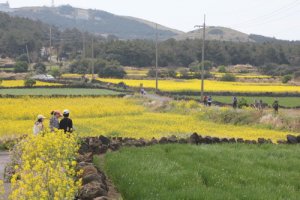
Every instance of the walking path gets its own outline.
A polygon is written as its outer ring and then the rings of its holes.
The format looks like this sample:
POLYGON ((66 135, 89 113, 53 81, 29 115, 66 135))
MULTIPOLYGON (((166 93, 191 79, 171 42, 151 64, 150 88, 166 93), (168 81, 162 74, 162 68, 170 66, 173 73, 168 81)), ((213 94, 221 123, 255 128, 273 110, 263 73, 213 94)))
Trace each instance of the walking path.
MULTIPOLYGON (((10 162, 10 156, 9 152, 5 152, 7 151, 3 152, 0 152, 0 179, 3 180, 4 178, 4 172, 6 164, 10 162)), ((4 199, 8 199, 8 197, 10 190, 10 183, 4 183, 5 192, 4 199)))

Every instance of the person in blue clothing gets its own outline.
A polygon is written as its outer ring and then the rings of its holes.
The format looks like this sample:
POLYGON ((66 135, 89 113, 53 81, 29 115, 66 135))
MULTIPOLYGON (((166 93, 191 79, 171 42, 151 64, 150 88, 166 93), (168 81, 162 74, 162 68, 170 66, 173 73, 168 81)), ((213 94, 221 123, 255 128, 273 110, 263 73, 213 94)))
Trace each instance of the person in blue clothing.
POLYGON ((212 103, 212 96, 209 96, 207 100, 208 106, 211 107, 212 103))

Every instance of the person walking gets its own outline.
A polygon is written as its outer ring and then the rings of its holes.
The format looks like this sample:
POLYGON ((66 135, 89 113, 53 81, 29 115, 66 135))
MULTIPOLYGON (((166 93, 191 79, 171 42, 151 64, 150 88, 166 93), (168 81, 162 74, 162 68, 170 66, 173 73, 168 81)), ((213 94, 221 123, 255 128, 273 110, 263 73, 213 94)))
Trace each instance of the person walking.
POLYGON ((66 109, 66 110, 63 111, 63 116, 64 118, 60 121, 59 125, 59 129, 62 130, 64 130, 65 134, 67 132, 72 133, 73 131, 73 123, 71 119, 69 118, 70 112, 70 111, 66 109))
POLYGON ((212 103, 212 96, 209 96, 207 102, 208 102, 208 106, 211 107, 212 103))
POLYGON ((46 117, 44 117, 44 116, 40 114, 40 115, 37 116, 37 121, 34 123, 33 132, 34 135, 38 135, 40 133, 44 131, 44 127, 43 123, 44 119, 46 119, 46 117))
POLYGON ((59 125, 60 121, 59 123, 59 118, 62 117, 62 113, 61 115, 60 111, 52 111, 51 114, 52 118, 51 116, 49 126, 52 133, 53 131, 54 133, 55 129, 59 129, 59 125))
POLYGON ((233 97, 233 101, 232 105, 235 110, 237 108, 238 100, 236 96, 233 97))
POLYGON ((204 96, 203 102, 205 107, 206 106, 208 105, 208 97, 206 96, 204 96))
POLYGON ((273 103, 272 106, 274 110, 275 114, 278 114, 279 108, 279 102, 277 98, 276 98, 273 103))

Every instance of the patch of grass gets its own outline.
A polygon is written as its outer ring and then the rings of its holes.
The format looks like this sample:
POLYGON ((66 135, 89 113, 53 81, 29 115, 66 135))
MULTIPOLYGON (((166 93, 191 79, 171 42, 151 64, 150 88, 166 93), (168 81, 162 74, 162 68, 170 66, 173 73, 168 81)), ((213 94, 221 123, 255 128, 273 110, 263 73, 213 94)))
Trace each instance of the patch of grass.
MULTIPOLYGON (((300 105, 300 97, 280 97, 279 100, 280 105, 286 107, 299 107, 300 105)), ((244 96, 242 97, 238 97, 239 99, 243 98, 247 100, 248 104, 254 104, 255 100, 263 100, 263 102, 269 104, 267 105, 272 105, 274 101, 275 98, 273 97, 250 97, 244 96)), ((221 103, 231 104, 232 102, 232 97, 230 96, 216 96, 215 95, 214 100, 221 103)))
POLYGON ((84 96, 93 95, 97 96, 108 95, 119 95, 120 93, 114 91, 102 89, 91 89, 73 88, 26 88, 22 89, 1 89, 0 91, 0 95, 14 95, 18 96, 18 95, 22 96, 33 95, 43 96, 60 95, 67 95, 65 96, 78 95, 84 96))
MULTIPOLYGON (((279 104, 282 106, 289 108, 300 107, 300 97, 279 97, 279 104)), ((248 104, 254 104, 255 100, 263 100, 263 102, 269 104, 267 105, 272 105, 274 101, 275 97, 269 97, 265 96, 261 97, 257 96, 238 96, 239 101, 242 98, 246 99, 248 104)), ((215 102, 217 102, 227 104, 232 104, 232 96, 213 96, 214 103, 215 102)), ((200 97, 196 96, 188 96, 188 97, 196 100, 200 100, 200 97)))
POLYGON ((124 199, 141 199, 145 200, 156 199, 213 199, 260 199, 264 200, 283 199, 299 199, 300 193, 300 169, 299 171, 300 159, 299 155, 300 151, 299 146, 257 145, 250 145, 232 144, 230 145, 205 145, 201 146, 181 145, 159 145, 141 149, 133 148, 123 148, 119 152, 109 153, 105 156, 105 171, 120 191, 124 199))

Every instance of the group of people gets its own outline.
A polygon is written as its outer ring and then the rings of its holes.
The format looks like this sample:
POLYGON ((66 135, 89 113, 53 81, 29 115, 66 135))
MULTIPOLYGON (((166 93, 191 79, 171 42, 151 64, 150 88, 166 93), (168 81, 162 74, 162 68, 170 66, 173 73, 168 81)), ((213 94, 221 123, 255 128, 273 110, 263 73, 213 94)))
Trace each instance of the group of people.
MULTIPOLYGON (((259 110, 263 110, 264 106, 263 100, 255 100, 254 105, 253 104, 254 108, 255 108, 259 110)), ((206 106, 210 107, 212 104, 212 96, 204 96, 203 102, 205 106, 206 106)), ((273 102, 272 107, 274 110, 275 114, 277 114, 279 110, 279 101, 277 97, 273 102)), ((238 107, 238 98, 235 96, 233 96, 232 101, 232 105, 233 109, 237 109, 238 107)))
MULTIPOLYGON (((51 116, 49 124, 50 131, 53 132, 56 130, 64 130, 65 133, 69 132, 69 133, 73 132, 73 122, 71 118, 70 120, 69 114, 70 116, 70 111, 68 110, 64 110, 62 115, 60 111, 58 111, 56 110, 51 112, 51 116), (61 117, 63 117, 64 118, 60 120, 61 117)), ((34 124, 33 131, 34 135, 36 135, 44 131, 45 131, 44 120, 47 118, 42 115, 41 114, 37 116, 37 120, 34 124)))
POLYGON ((205 106, 211 107, 213 99, 212 100, 212 96, 204 96, 204 97, 203 101, 205 106))

